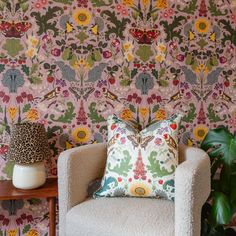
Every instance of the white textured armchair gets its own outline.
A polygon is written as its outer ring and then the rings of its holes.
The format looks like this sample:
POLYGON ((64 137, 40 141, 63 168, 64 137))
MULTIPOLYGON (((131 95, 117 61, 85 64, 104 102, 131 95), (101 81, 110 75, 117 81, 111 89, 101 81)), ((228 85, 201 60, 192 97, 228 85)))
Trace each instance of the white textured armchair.
POLYGON ((60 155, 58 163, 59 199, 59 236, 139 236, 200 236, 200 229, 201 209, 210 192, 210 160, 205 152, 197 148, 188 147, 181 145, 179 149, 180 157, 180 163, 176 170, 175 179, 175 203, 167 200, 163 200, 146 198, 111 198, 87 199, 87 188, 89 183, 94 180, 103 176, 106 160, 106 144, 93 144, 75 148, 65 151, 60 155))

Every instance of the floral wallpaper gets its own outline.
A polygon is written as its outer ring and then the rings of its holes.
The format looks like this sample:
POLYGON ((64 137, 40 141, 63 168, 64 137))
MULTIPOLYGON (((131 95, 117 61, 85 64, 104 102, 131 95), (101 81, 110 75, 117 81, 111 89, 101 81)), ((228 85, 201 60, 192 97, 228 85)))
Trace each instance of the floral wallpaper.
MULTIPOLYGON (((140 127, 144 127, 156 120, 160 120, 178 111, 184 115, 181 127, 181 142, 191 145, 199 145, 209 129, 222 125, 227 125, 232 132, 236 130, 236 0, 231 0, 77 0, 0 0, 0 179, 11 179, 13 164, 6 159, 12 124, 27 121, 43 123, 47 130, 52 156, 46 163, 49 177, 56 175, 57 158, 60 152, 71 147, 89 143, 106 142, 106 119, 109 114, 114 113, 140 127)), ((11 235, 44 236, 48 235, 48 217, 47 204, 44 199, 32 199, 25 201, 0 201, 0 235, 11 235)))

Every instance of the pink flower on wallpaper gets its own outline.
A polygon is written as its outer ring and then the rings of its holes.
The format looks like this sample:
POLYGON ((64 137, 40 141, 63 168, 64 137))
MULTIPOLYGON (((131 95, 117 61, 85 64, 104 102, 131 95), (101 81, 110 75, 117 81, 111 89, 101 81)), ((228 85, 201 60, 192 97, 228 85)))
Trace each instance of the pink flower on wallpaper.
POLYGON ((128 10, 126 9, 124 9, 121 11, 121 15, 126 16, 128 15, 128 10))
POLYGON ((4 91, 0 91, 0 98, 4 97, 5 93, 4 91))
POLYGON ((26 92, 22 92, 21 94, 22 98, 26 98, 27 97, 27 93, 26 92))
POLYGON ((52 55, 57 57, 60 56, 61 52, 60 49, 56 48, 55 48, 51 50, 51 53, 52 55))
POLYGON ((231 118, 228 122, 230 126, 234 129, 236 129, 236 117, 232 117, 234 118, 231 118))
POLYGON ((41 5, 45 5, 44 6, 48 4, 49 1, 47 0, 41 0, 39 1, 43 4, 41 5))
POLYGON ((2 100, 3 102, 8 103, 10 100, 10 96, 6 95, 5 94, 2 100))
POLYGON ((62 93, 64 97, 69 97, 69 95, 70 95, 68 90, 63 90, 62 93))
POLYGON ((0 155, 5 155, 7 152, 9 147, 7 146, 9 145, 6 145, 2 144, 0 148, 0 155))
POLYGON ((23 102, 23 97, 21 96, 17 96, 16 99, 17 103, 23 103, 24 101, 23 102))
POLYGON ((236 14, 232 14, 231 17, 232 20, 235 25, 236 23, 236 14))
POLYGON ((40 4, 42 3, 38 1, 34 4, 34 8, 38 10, 41 10, 39 9, 43 8, 43 4, 40 4))
POLYGON ((116 7, 117 11, 119 12, 124 9, 124 6, 121 4, 117 4, 116 7))
POLYGON ((94 96, 97 98, 101 97, 102 95, 100 91, 98 90, 97 89, 94 93, 94 96))
POLYGON ((32 94, 28 94, 27 97, 27 98, 29 102, 34 100, 33 95, 32 94))

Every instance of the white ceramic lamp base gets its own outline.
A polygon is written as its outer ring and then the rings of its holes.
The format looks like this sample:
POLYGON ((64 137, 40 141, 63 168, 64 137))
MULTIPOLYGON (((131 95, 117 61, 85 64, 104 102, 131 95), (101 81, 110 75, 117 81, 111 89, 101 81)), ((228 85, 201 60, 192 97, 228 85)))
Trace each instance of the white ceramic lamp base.
POLYGON ((46 172, 45 167, 43 162, 36 162, 38 163, 28 164, 16 164, 14 165, 12 182, 15 187, 21 189, 32 189, 37 188, 44 184, 46 180, 46 172))

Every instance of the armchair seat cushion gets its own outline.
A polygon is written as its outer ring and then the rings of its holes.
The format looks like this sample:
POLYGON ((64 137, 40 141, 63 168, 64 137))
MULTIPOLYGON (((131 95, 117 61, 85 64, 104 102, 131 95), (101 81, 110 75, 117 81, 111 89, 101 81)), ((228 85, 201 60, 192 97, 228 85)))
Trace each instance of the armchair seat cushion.
POLYGON ((124 236, 174 236, 175 225, 174 222, 174 215, 175 211, 173 202, 165 200, 142 198, 102 198, 98 199, 90 199, 77 205, 70 209, 66 216, 66 235, 69 236, 124 236))

